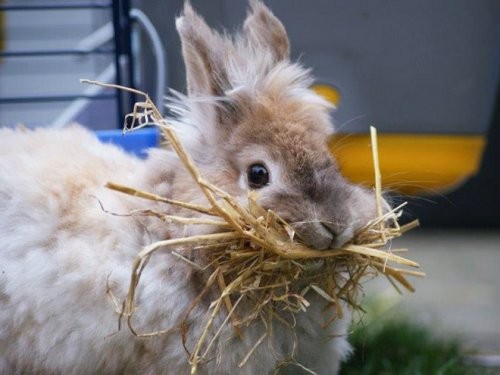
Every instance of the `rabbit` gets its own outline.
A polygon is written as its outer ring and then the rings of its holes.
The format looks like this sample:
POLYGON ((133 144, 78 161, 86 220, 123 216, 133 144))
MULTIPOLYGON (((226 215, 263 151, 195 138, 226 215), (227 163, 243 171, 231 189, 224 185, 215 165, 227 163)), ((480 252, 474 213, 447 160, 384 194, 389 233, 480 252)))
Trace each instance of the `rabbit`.
MULTIPOLYGON (((129 283, 132 262, 141 249, 154 241, 213 231, 214 228, 167 224, 151 217, 127 214, 140 206, 171 214, 179 214, 179 208, 155 202, 144 201, 109 190, 104 185, 111 181, 182 201, 207 204, 206 198, 169 147, 153 149, 145 160, 138 159, 109 144, 103 144, 89 131, 78 125, 72 125, 62 130, 41 128, 32 130, 1 129, 0 135, 0 374, 28 373, 185 374, 190 372, 187 353, 182 343, 180 325, 185 313, 204 286, 205 278, 196 268, 172 256, 169 248, 157 253, 144 272, 137 293, 137 311, 133 318, 136 329, 141 332, 170 328, 169 333, 149 338, 136 338, 127 328, 118 329, 118 312, 109 298, 110 290, 118 301, 125 297, 129 283)), ((175 23, 181 40, 187 80, 187 95, 177 94, 171 99, 172 125, 203 177, 245 202, 249 191, 258 191, 258 204, 274 211, 293 225, 299 238, 313 248, 324 249, 342 245, 362 226, 375 216, 375 199, 372 191, 349 183, 342 175, 325 142, 333 131, 330 115, 331 105, 309 88, 313 81, 310 71, 291 61, 289 42, 284 26, 262 2, 252 1, 241 32, 233 36, 218 32, 209 27, 187 2, 175 23)), ((294 330, 298 344, 295 359, 285 366, 294 341, 289 330, 277 325, 273 332, 272 347, 265 343, 258 346, 243 367, 238 366, 266 329, 261 321, 254 321, 238 338, 230 324, 224 327, 217 345, 219 357, 200 365, 198 372, 204 374, 244 374, 271 373, 277 369, 282 373, 303 373, 305 368, 320 374, 335 374, 351 350, 347 338, 350 321, 349 308, 343 305, 343 317, 326 328, 322 327, 324 303, 312 303, 307 311, 297 314, 294 330)), ((203 330, 206 314, 213 299, 201 299, 189 316, 188 350, 203 330)))

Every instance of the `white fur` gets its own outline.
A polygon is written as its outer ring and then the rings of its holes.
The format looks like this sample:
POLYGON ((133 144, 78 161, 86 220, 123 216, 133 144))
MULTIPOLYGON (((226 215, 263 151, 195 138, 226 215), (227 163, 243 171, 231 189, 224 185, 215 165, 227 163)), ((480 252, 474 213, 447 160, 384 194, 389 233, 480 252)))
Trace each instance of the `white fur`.
MULTIPOLYGON (((106 293, 107 284, 119 300, 123 299, 128 285, 132 261, 140 248, 159 238, 157 234, 146 230, 140 218, 117 217, 103 211, 99 203, 107 210, 117 213, 127 213, 139 203, 102 187, 108 181, 141 187, 152 161, 140 161, 108 145, 102 145, 84 129, 75 126, 62 131, 40 130, 24 133, 5 129, 0 131, 0 232, 2 237, 0 287, 0 373, 48 372, 55 373, 129 372, 160 373, 188 373, 187 356, 182 346, 179 331, 155 339, 136 339, 127 329, 117 330, 117 314, 106 293)), ((189 270, 166 253, 157 256, 146 269, 140 290, 136 325, 144 330, 174 327, 195 296, 189 270)), ((322 303, 299 316, 299 342, 301 352, 298 357, 322 373, 329 373, 346 354, 348 345, 344 339, 348 318, 338 322, 329 333, 320 328, 322 303), (340 335, 341 339, 328 340, 326 334, 340 335)), ((201 372, 232 374, 237 364, 261 335, 262 327, 256 326, 244 331, 244 342, 236 341, 225 350, 219 367, 212 361, 201 372)), ((264 343, 240 372, 250 374, 270 372, 276 365, 276 361, 264 343)), ((193 313, 200 322, 192 327, 192 337, 199 337, 204 310, 193 313)), ((290 343, 289 333, 277 329, 275 343, 290 343)))

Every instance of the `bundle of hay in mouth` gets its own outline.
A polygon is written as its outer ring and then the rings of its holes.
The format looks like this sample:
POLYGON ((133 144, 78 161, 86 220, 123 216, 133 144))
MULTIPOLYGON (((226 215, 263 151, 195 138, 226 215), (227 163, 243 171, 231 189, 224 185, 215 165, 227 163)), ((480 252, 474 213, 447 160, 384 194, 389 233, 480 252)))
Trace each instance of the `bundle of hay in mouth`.
MULTIPOLYGON (((220 331, 213 328, 213 323, 220 311, 226 310, 225 324, 232 324, 238 335, 244 334, 244 328, 253 321, 278 316, 284 311, 294 314, 307 310, 311 293, 321 297, 330 313, 326 325, 343 316, 340 300, 345 302, 355 309, 361 309, 357 302, 361 282, 368 276, 385 275, 397 290, 399 285, 412 292, 413 288, 405 276, 424 276, 422 272, 415 270, 419 264, 395 254, 398 250, 384 250, 390 241, 418 225, 417 220, 401 226, 398 222, 403 205, 382 213, 381 182, 378 164, 375 129, 372 127, 372 141, 375 175, 378 216, 357 231, 351 240, 338 249, 316 250, 308 247, 297 238, 292 227, 272 211, 263 209, 257 202, 257 193, 248 194, 248 203, 244 205, 227 193, 205 180, 200 174, 180 143, 172 129, 146 94, 132 89, 90 81, 85 82, 128 90, 145 97, 145 101, 135 105, 134 112, 126 116, 125 131, 137 129, 153 122, 161 128, 163 135, 207 198, 210 206, 202 206, 176 201, 128 187, 107 183, 109 188, 138 197, 176 205, 203 214, 204 218, 182 217, 169 217, 170 221, 188 225, 211 225, 221 227, 216 233, 158 241, 142 249, 133 263, 128 293, 122 305, 120 320, 125 318, 131 331, 136 335, 149 337, 163 334, 169 330, 139 334, 135 331, 132 320, 135 310, 135 296, 140 283, 141 275, 156 250, 165 249, 206 274, 206 286, 192 304, 191 309, 195 307, 206 292, 215 288, 219 293, 207 312, 204 333, 195 339, 196 343, 189 356, 193 374, 200 363, 206 360, 211 346, 220 331), (177 252, 179 248, 190 248, 203 253, 204 264, 198 264, 177 252), (237 309, 242 300, 246 309, 237 309), (206 219, 207 214, 213 218, 206 219)), ((264 336, 255 343, 255 348, 263 340, 264 336)), ((183 339, 186 340, 187 331, 183 330, 183 339)), ((158 218, 165 215, 153 212, 158 218)), ((187 320, 190 311, 185 311, 187 320)))

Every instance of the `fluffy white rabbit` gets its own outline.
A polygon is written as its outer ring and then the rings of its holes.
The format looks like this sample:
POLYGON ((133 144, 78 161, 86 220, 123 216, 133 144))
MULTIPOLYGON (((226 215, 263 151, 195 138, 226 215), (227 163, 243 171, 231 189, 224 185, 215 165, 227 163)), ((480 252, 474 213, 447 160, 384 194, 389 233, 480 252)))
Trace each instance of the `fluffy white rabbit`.
MULTIPOLYGON (((182 344, 179 324, 188 308, 203 287, 205 278, 196 269, 174 257, 165 249, 146 267, 138 292, 135 326, 144 331, 172 327, 170 334, 147 339, 136 338, 125 328, 117 329, 118 315, 107 295, 108 288, 121 300, 126 294, 133 259, 141 248, 153 241, 196 233, 197 228, 183 228, 143 216, 116 216, 109 213, 127 213, 136 208, 148 205, 158 211, 177 213, 176 207, 145 202, 105 189, 105 183, 111 181, 181 200, 206 204, 204 197, 170 149, 153 150, 146 160, 139 160, 110 145, 101 144, 92 133, 77 125, 63 130, 42 129, 26 131, 2 129, 0 133, 0 374, 31 373, 49 374, 96 373, 189 374, 188 355, 182 344)), ((183 142, 205 178, 243 200, 250 189, 259 189, 259 204, 274 210, 294 226, 301 238, 315 248, 324 249, 344 242, 375 214, 373 194, 349 183, 342 177, 326 145, 327 138, 332 132, 328 103, 309 89, 312 79, 308 71, 289 60, 289 42, 283 25, 261 2, 253 1, 241 33, 235 36, 222 35, 207 26, 187 3, 177 22, 186 67, 188 94, 174 101, 171 108, 179 115, 172 120, 183 142)), ((263 374, 272 372, 289 353, 294 342, 288 330, 277 325, 272 338, 274 351, 264 342, 240 370, 238 365, 265 330, 261 322, 255 322, 244 330, 243 339, 235 337, 229 324, 215 346, 220 349, 220 357, 200 366, 199 373, 222 374, 263 374)), ((322 328, 322 303, 317 303, 298 315, 295 330, 298 342, 297 362, 320 374, 334 374, 350 350, 346 335, 350 319, 348 308, 343 309, 345 316, 326 329, 322 328)), ((190 315, 188 347, 200 334, 211 299, 207 297, 190 315)), ((299 366, 291 365, 282 372, 303 372, 299 366)))

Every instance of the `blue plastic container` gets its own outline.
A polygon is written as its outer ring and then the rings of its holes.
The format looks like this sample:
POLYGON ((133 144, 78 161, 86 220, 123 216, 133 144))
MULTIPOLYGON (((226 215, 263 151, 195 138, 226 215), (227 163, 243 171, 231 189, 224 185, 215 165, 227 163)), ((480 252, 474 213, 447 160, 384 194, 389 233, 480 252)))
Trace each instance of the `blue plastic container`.
POLYGON ((154 147, 158 146, 161 138, 159 130, 155 127, 138 130, 124 134, 121 130, 100 130, 96 131, 98 138, 104 143, 111 143, 119 146, 128 152, 136 155, 142 158, 146 157, 148 149, 154 147))

